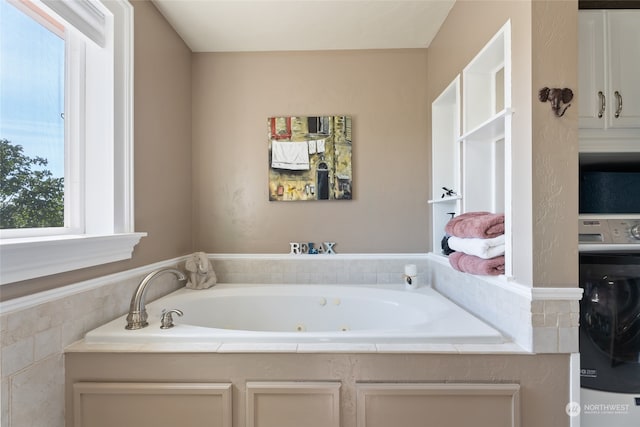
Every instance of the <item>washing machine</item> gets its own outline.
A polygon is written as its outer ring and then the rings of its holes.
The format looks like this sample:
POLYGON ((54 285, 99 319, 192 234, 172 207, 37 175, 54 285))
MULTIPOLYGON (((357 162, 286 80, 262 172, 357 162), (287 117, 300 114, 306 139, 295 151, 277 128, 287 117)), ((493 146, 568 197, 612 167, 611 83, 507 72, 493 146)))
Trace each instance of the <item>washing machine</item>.
POLYGON ((580 305, 580 325, 579 330, 581 395, 580 412, 581 427, 640 427, 640 252, 589 252, 580 254, 580 286, 585 290, 580 305))

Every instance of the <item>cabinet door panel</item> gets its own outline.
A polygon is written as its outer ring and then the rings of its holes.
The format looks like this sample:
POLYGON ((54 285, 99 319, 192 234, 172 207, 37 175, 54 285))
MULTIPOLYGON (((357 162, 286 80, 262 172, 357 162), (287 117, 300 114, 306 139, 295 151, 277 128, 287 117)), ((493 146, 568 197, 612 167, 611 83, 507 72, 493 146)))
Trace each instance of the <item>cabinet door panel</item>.
POLYGON ((579 113, 579 127, 584 128, 603 128, 605 123, 605 116, 598 117, 601 107, 601 100, 599 92, 605 97, 609 108, 611 101, 606 94, 605 79, 605 56, 604 25, 605 15, 600 11, 581 11, 579 15, 579 89, 577 98, 579 113))
POLYGON ((473 426, 516 427, 520 426, 519 401, 519 386, 515 384, 439 384, 435 383, 423 384, 416 383, 408 384, 397 383, 391 384, 357 384, 357 427, 384 427, 391 426, 414 427, 436 426, 441 427, 473 426))
POLYGON ((625 10, 623 11, 608 11, 608 20, 610 79, 609 92, 611 99, 609 103, 609 110, 611 127, 620 128, 640 128, 640 10, 635 11, 625 10), (619 104, 615 94, 616 90, 622 98, 622 109, 618 118, 613 116, 619 104))
POLYGON ((74 384, 74 427, 104 427, 125 426, 148 427, 231 427, 231 383, 105 383, 81 382, 74 384))
POLYGON ((247 400, 246 427, 340 427, 340 382, 275 382, 247 382, 247 400))

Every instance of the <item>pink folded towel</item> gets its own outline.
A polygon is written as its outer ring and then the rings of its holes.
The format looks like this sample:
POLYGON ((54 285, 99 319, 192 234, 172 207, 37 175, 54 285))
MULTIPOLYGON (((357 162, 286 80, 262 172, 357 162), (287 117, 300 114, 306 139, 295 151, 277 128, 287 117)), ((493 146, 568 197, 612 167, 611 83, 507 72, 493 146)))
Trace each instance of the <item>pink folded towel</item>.
POLYGON ((462 238, 492 238, 504 234, 504 214, 497 214, 486 212, 468 212, 457 216, 451 219, 445 227, 445 232, 450 235, 462 238))
POLYGON ((504 274, 505 270, 505 257, 503 256, 487 259, 483 259, 475 256, 466 254, 462 252, 454 252, 449 255, 449 261, 451 266, 456 270, 467 273, 481 275, 497 275, 504 274))

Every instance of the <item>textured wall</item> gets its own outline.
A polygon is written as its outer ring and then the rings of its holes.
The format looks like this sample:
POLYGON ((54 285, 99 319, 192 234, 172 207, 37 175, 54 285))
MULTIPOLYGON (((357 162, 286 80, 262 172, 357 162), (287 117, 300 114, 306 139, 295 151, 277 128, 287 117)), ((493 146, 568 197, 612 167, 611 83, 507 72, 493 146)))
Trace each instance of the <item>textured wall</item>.
POLYGON ((1 286, 0 298, 4 300, 80 281, 187 254, 191 251, 191 191, 189 170, 191 162, 191 52, 152 4, 147 1, 134 1, 135 30, 134 37, 135 61, 134 103, 135 173, 135 230, 149 233, 136 247, 131 260, 1 286))
MULTIPOLYGON (((548 103, 541 103, 535 98, 532 111, 533 123, 532 167, 533 173, 533 227, 534 233, 533 250, 535 254, 533 268, 536 286, 576 286, 578 279, 578 252, 577 247, 578 225, 578 106, 575 99, 562 118, 555 117, 548 103)), ((576 97, 578 84, 578 8, 577 1, 534 1, 532 5, 532 40, 533 44, 532 65, 532 91, 535 97, 538 90, 544 87, 571 88, 576 97)))
POLYGON ((428 248, 429 137, 427 132, 426 49, 365 51, 193 54, 193 172, 194 246, 196 250, 219 253, 288 253, 290 241, 336 241, 336 252, 363 253, 426 252, 428 248), (353 201, 268 202, 268 148, 267 117, 286 115, 350 115, 353 120, 353 201))

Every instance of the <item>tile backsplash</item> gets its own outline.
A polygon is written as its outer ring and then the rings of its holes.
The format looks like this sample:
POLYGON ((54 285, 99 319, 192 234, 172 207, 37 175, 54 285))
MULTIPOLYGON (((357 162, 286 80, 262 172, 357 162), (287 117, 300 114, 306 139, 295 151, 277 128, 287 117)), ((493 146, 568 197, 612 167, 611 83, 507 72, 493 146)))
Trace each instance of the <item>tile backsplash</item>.
POLYGON ((429 263, 424 255, 375 255, 342 256, 326 255, 265 256, 257 255, 214 255, 210 257, 219 282, 223 283, 308 284, 401 284, 403 280, 404 266, 409 263, 417 264, 419 277, 427 277, 429 263))
POLYGON ((430 263, 430 281, 437 290, 458 304, 498 329, 521 346, 535 353, 578 353, 579 304, 578 300, 580 293, 579 289, 565 289, 543 288, 547 291, 543 297, 535 296, 532 288, 499 279, 482 277, 462 273, 451 269, 441 257, 435 256, 437 261, 430 263))
MULTIPOLYGON (((3 302, 0 306, 0 365, 1 385, 0 394, 1 412, 0 427, 64 427, 64 347, 82 338, 86 332, 126 313, 135 288, 145 275, 159 266, 155 266, 138 269, 92 281, 70 285, 62 289, 3 302), (50 294, 49 298, 41 294, 50 294)), ((180 285, 169 275, 162 275, 148 290, 147 300, 155 299, 176 289, 180 285)))

